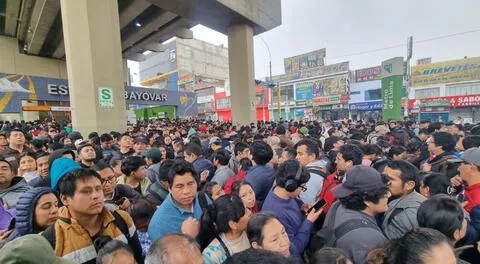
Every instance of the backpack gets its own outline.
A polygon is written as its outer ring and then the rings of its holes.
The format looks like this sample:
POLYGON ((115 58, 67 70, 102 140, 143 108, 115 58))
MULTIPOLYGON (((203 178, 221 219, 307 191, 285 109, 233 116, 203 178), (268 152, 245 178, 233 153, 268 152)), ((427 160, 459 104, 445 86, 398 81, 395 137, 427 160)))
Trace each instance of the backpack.
POLYGON ((314 174, 319 175, 323 178, 325 179, 328 175, 325 173, 321 171, 319 167, 307 167, 307 171, 310 173, 314 174))
MULTIPOLYGON (((200 231, 197 237, 197 241, 200 245, 201 251, 207 247, 213 239, 214 235, 210 229, 210 228, 203 225, 202 221, 200 221, 201 225, 200 227, 200 231)), ((206 211, 207 211, 208 205, 206 197, 206 194, 202 193, 198 193, 198 195, 199 203, 202 209, 202 218, 206 211)))
POLYGON ((329 225, 324 226, 324 227, 315 233, 313 235, 308 246, 308 253, 312 255, 320 249, 326 247, 336 247, 337 240, 341 238, 349 232, 359 228, 369 227, 370 228, 379 229, 377 225, 365 220, 361 219, 351 219, 346 221, 337 227, 335 229, 334 227, 337 210, 340 205, 340 202, 336 201, 328 211, 332 211, 327 220, 328 220, 329 225))

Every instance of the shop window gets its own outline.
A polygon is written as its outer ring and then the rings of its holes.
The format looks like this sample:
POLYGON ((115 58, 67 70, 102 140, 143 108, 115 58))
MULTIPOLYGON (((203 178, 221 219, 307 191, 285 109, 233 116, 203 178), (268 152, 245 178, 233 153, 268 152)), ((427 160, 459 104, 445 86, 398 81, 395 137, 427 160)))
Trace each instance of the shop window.
POLYGON ((440 88, 438 87, 433 87, 435 88, 417 89, 415 91, 415 99, 420 99, 434 97, 439 97, 440 95, 440 88))
MULTIPOLYGON (((282 86, 281 89, 281 102, 293 101, 294 99, 294 92, 293 85, 290 85, 286 86, 282 86)), ((276 86, 272 90, 272 102, 277 102, 277 95, 278 91, 276 86)))
POLYGON ((381 89, 377 89, 373 90, 366 90, 364 94, 365 94, 365 101, 376 100, 380 100, 382 99, 381 94, 381 89))
POLYGON ((227 97, 223 98, 217 99, 217 109, 229 108, 231 107, 230 98, 231 97, 227 97))
POLYGON ((469 95, 467 94, 480 94, 480 83, 466 83, 468 84, 463 84, 447 85, 446 90, 446 96, 469 95))

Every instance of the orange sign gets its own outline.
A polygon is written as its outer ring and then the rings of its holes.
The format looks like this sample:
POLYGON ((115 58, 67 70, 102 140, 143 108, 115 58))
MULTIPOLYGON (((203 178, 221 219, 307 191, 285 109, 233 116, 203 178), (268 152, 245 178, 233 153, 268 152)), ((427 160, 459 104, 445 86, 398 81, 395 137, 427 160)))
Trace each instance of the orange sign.
POLYGON ((51 106, 45 105, 39 105, 37 106, 34 105, 30 106, 24 106, 22 107, 23 111, 49 111, 51 110, 51 106))

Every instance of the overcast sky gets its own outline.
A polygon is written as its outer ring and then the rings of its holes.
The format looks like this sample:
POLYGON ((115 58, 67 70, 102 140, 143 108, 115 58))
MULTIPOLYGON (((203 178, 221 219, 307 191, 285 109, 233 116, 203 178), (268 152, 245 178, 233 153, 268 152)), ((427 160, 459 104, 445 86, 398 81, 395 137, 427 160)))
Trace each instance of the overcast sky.
MULTIPOLYGON (((413 36, 414 40, 412 66, 418 58, 431 57, 434 62, 463 58, 464 56, 473 57, 480 56, 480 0, 289 0, 282 0, 282 25, 258 36, 254 37, 255 74, 256 78, 268 77, 268 52, 259 37, 263 38, 270 48, 272 59, 272 75, 284 74, 283 58, 293 56, 321 48, 326 48, 326 63, 331 64, 343 61, 350 61, 350 70, 380 65, 382 60, 397 56, 406 56, 406 45, 408 36, 413 36), (454 34, 458 35, 445 38, 417 43, 417 42, 454 34), (389 48, 401 45, 401 47, 389 48), (365 53, 360 55, 351 54, 365 53)), ((195 38, 215 44, 223 44, 227 47, 227 36, 200 25, 193 28, 195 38)), ((138 67, 132 65, 133 72, 138 67)))
MULTIPOLYGON (((412 66, 418 58, 431 57, 434 62, 462 58, 480 56, 480 0, 316 0, 282 0, 282 25, 260 35, 269 45, 272 57, 272 67, 273 75, 284 73, 283 58, 326 47, 326 63, 330 64, 350 60, 350 70, 379 65, 382 60, 397 56, 406 56, 406 44, 408 36, 414 36, 414 42, 470 31, 476 32, 420 43, 414 43, 412 66), (350 55, 399 45, 405 46, 359 55, 350 55)), ((255 77, 260 78, 268 76, 268 51, 257 35, 254 39, 255 51, 255 77)), ((211 43, 227 45, 227 37, 202 26, 198 26, 193 29, 194 37, 211 43)))

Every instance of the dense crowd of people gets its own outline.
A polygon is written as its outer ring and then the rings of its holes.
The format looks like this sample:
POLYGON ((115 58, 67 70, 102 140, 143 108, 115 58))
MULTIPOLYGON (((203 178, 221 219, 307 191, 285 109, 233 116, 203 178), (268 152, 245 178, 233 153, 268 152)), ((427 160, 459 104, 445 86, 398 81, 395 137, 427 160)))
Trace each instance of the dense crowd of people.
POLYGON ((261 261, 265 263, 399 264, 480 263, 480 125, 463 124, 460 119, 447 123, 427 121, 367 120, 258 122, 243 126, 225 122, 186 119, 141 121, 128 125, 127 131, 113 131, 99 135, 96 131, 86 135, 72 130, 71 123, 50 121, 24 122, 0 122, 0 263, 251 263, 261 261))

